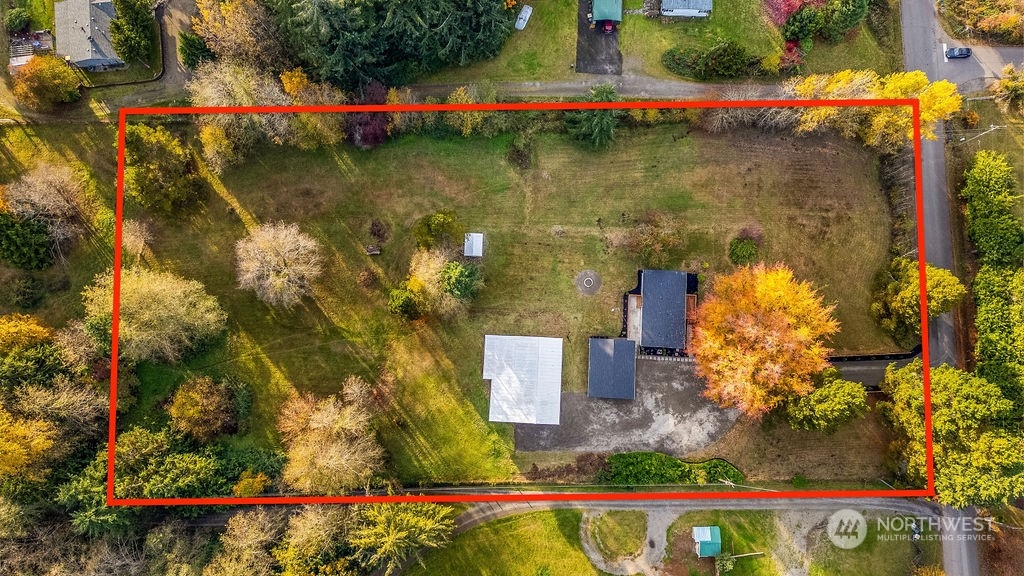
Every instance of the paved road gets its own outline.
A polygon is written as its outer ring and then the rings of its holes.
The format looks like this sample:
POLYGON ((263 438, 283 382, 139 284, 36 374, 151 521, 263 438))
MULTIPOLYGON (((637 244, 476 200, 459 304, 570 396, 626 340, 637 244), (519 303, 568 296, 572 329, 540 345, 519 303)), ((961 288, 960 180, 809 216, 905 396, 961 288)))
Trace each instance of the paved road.
MULTIPOLYGON (((1006 63, 1024 63, 1024 47, 993 47, 951 39, 941 27, 935 2, 928 0, 903 0, 901 7, 905 69, 924 71, 931 80, 944 79, 955 82, 963 93, 982 90, 995 78, 999 77, 1006 63), (943 48, 954 45, 969 45, 975 53, 971 59, 946 60, 943 48)), ((944 143, 940 140, 922 142, 922 161, 924 200, 925 252, 927 261, 937 266, 955 270, 950 213, 950 192, 947 185, 944 143)), ((959 539, 963 523, 946 533, 953 538, 943 544, 943 556, 946 573, 952 576, 976 576, 980 574, 976 541, 959 539)), ((931 321, 929 327, 930 365, 959 364, 958 343, 951 315, 947 314, 931 321)), ((946 515, 958 518, 973 518, 974 509, 963 510, 946 509, 946 515)), ((936 132, 942 134, 941 126, 936 132)))

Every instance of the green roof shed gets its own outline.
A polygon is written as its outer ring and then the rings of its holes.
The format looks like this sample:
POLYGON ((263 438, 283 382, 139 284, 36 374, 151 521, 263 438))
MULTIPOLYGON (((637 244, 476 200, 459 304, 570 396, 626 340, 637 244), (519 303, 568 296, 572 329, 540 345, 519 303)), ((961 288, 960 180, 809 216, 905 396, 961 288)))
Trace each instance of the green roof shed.
POLYGON ((721 532, 719 526, 709 526, 705 527, 693 527, 693 538, 695 542, 696 553, 699 558, 718 556, 722 551, 721 532))
POLYGON ((593 21, 607 21, 622 22, 622 0, 593 0, 593 21))

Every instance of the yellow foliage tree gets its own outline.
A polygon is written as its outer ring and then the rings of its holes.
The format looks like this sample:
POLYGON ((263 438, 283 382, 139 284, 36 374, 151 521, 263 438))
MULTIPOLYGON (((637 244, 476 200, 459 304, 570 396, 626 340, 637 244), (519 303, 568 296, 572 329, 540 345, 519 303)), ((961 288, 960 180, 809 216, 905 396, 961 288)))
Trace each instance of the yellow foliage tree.
MULTIPOLYGON (((923 138, 935 139, 934 129, 936 122, 947 119, 961 107, 962 99, 954 84, 944 80, 930 82, 922 71, 899 72, 880 77, 872 70, 845 70, 831 74, 817 74, 798 79, 787 85, 787 91, 798 98, 831 100, 840 99, 918 99, 920 104, 921 130, 923 138)), ((887 152, 896 152, 913 138, 912 112, 908 106, 837 107, 804 107, 797 132, 809 132, 824 127, 832 127, 848 137, 859 135, 866 144, 887 152)))
POLYGON ((752 267, 745 267, 715 280, 712 293, 700 307, 691 348, 695 357, 697 373, 708 381, 704 395, 725 407, 735 407, 752 417, 759 417, 786 400, 808 394, 815 388, 811 376, 828 367, 827 355, 830 350, 823 342, 838 331, 839 325, 832 315, 834 306, 827 306, 809 283, 795 280, 791 269, 780 264, 769 267, 759 264, 752 267))
MULTIPOLYGON (((446 112, 444 116, 445 122, 466 137, 470 136, 482 123, 485 117, 485 112, 478 110, 460 111, 446 112)), ((466 86, 461 86, 453 91, 449 96, 447 100, 447 104, 469 104, 474 103, 476 99, 466 86)))
POLYGON ((276 35, 276 28, 271 15, 264 5, 256 0, 198 0, 197 5, 197 15, 193 17, 193 29, 219 58, 264 69, 271 68, 275 65, 280 65, 283 51, 276 35))
POLYGON ((17 313, 0 316, 0 355, 22 348, 33 346, 49 340, 51 333, 50 329, 40 324, 38 320, 32 316, 17 313))
MULTIPOLYGON (((332 146, 344 139, 346 125, 344 113, 301 113, 295 116, 296 131, 298 138, 297 144, 303 149, 311 149, 321 146, 332 146)), ((312 82, 300 67, 283 72, 280 76, 283 88, 295 105, 332 105, 345 103, 348 99, 343 92, 329 84, 312 82)))
POLYGON ((15 417, 4 409, 0 403, 0 479, 12 476, 21 476, 30 480, 39 479, 46 472, 39 466, 40 460, 53 445, 57 432, 53 425, 45 420, 21 419, 15 417))

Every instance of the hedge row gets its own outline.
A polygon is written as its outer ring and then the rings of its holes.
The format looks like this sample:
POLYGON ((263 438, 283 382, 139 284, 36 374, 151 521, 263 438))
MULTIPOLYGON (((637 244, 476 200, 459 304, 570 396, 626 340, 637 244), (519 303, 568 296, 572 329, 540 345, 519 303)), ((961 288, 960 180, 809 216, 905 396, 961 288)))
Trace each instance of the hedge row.
POLYGON ((612 455, 607 460, 607 467, 598 476, 598 483, 618 485, 696 484, 718 483, 722 480, 738 483, 744 482, 744 475, 734 466, 725 460, 714 459, 698 463, 688 463, 668 455, 656 452, 631 452, 612 455))

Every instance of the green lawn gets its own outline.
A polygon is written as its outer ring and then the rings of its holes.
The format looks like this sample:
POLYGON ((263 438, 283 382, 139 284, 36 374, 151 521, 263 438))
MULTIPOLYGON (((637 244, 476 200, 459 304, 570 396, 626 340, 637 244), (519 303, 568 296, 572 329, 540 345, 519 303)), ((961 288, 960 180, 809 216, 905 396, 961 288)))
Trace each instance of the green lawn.
MULTIPOLYGON (((367 152, 346 147, 313 152, 277 147, 256 151, 247 162, 209 180, 213 191, 204 206, 182 220, 153 219, 154 243, 147 264, 200 280, 229 313, 229 333, 222 344, 176 368, 142 369, 143 399, 124 422, 142 422, 189 372, 238 376, 258 386, 249 434, 230 442, 243 446, 276 446, 275 419, 280 404, 294 388, 329 395, 352 373, 380 383, 378 428, 393 474, 408 485, 423 482, 504 481, 515 477, 511 425, 487 423, 487 394, 481 374, 483 334, 531 334, 566 338, 563 390, 585 390, 588 336, 618 334, 622 293, 634 287, 640 261, 621 246, 622 238, 644 212, 657 211, 684 240, 669 256, 666 267, 703 271, 708 277, 733 269, 726 256, 728 242, 743 226, 756 225, 765 230, 764 258, 789 263, 800 278, 813 281, 836 309, 844 328, 835 345, 842 350, 878 351, 892 348, 868 315, 871 279, 886 259, 888 215, 877 185, 872 154, 855 144, 835 139, 803 139, 798 143, 756 133, 678 138, 678 125, 623 132, 610 151, 589 152, 559 135, 538 135, 535 166, 527 170, 514 169, 504 160, 509 137, 436 140, 428 137, 404 137, 367 152), (486 232, 485 288, 468 316, 451 322, 401 320, 385 311, 386 291, 404 280, 415 245, 410 230, 419 217, 442 208, 455 209, 469 229, 486 232), (235 287, 233 245, 253 223, 273 221, 298 222, 326 247, 327 273, 317 284, 314 297, 292 311, 273 310, 235 287), (382 218, 392 230, 381 256, 363 254, 370 220, 382 218), (578 295, 571 278, 584 268, 597 270, 606 286, 594 298, 578 295), (383 287, 368 290, 358 287, 354 279, 365 269, 376 270, 383 287)), ((141 216, 129 201, 128 217, 141 216)))
POLYGON ((456 536, 446 548, 426 553, 423 566, 415 565, 404 573, 408 576, 462 576, 470 574, 485 574, 489 576, 535 576, 541 568, 547 568, 552 576, 583 576, 600 574, 582 552, 580 533, 581 512, 577 510, 555 510, 512 516, 487 523, 456 536))
POLYGON ((522 31, 514 30, 497 57, 462 68, 449 68, 420 81, 425 83, 476 82, 488 80, 499 81, 538 79, 554 80, 572 77, 570 65, 575 63, 577 8, 577 0, 530 0, 529 4, 534 8, 527 27, 522 31))
POLYGON ((609 511, 592 520, 590 527, 592 539, 605 557, 610 560, 634 556, 640 552, 645 542, 647 531, 647 516, 645 512, 637 511, 609 511))
POLYGON ((625 15, 620 31, 620 47, 624 61, 624 68, 636 67, 646 75, 667 78, 679 78, 661 65, 661 56, 668 49, 676 46, 709 48, 724 40, 736 41, 755 55, 763 56, 782 49, 783 41, 780 33, 765 16, 761 0, 716 0, 711 16, 704 19, 678 19, 665 22, 640 15, 625 15))
POLYGON ((774 560, 770 557, 777 539, 773 513, 769 511, 699 511, 682 514, 671 526, 668 532, 670 556, 666 563, 673 568, 672 573, 687 574, 691 576, 712 576, 714 565, 710 559, 698 560, 693 552, 692 527, 717 525, 721 528, 722 552, 735 555, 764 552, 764 555, 739 558, 729 576, 779 576, 780 572, 774 560))
MULTIPOLYGON (((882 576, 910 576, 914 566, 913 561, 915 553, 912 543, 906 539, 896 540, 879 539, 877 515, 865 514, 868 527, 867 535, 863 543, 850 550, 841 549, 831 543, 822 530, 809 536, 812 560, 809 576, 857 576, 861 575, 882 576)), ((921 548, 922 554, 920 565, 942 564, 941 542, 935 539, 939 534, 926 529, 922 534, 921 548)), ((907 532, 883 532, 889 536, 907 537, 907 532)))

